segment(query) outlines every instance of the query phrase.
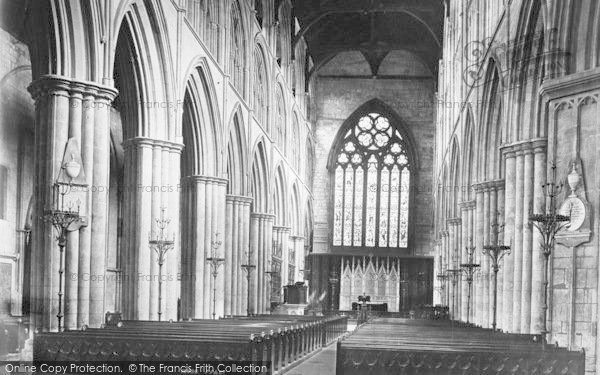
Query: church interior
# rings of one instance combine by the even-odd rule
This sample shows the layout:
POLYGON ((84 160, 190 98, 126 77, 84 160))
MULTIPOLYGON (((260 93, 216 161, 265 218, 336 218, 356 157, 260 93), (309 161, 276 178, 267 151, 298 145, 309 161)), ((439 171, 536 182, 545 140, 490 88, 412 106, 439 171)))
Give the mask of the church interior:
POLYGON ((600 1, 587 0, 0 0, 0 360, 27 361, 251 361, 248 373, 307 374, 600 374, 599 286, 600 210, 600 1))

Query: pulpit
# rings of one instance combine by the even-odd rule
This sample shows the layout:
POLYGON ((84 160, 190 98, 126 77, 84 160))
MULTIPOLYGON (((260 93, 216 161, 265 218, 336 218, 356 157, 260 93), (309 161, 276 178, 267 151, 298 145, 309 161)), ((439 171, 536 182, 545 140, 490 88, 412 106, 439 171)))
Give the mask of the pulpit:
POLYGON ((304 283, 300 282, 293 285, 288 285, 284 286, 284 303, 291 304, 307 304, 307 287, 304 283))

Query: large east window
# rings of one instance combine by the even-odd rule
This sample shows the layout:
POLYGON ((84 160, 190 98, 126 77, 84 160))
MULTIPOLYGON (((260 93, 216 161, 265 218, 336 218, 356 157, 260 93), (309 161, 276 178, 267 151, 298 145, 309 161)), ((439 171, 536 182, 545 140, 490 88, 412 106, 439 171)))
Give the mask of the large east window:
POLYGON ((409 199, 411 168, 406 141, 388 118, 378 113, 369 113, 361 117, 346 133, 338 144, 333 172, 334 202, 333 233, 333 246, 400 248, 406 248, 408 243, 409 199))

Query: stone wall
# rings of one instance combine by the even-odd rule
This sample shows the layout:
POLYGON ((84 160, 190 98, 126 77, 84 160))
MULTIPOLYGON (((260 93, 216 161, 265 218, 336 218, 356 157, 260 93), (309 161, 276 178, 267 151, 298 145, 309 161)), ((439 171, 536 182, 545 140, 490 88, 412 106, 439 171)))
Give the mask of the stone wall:
MULTIPOLYGON (((338 131, 347 118, 362 105, 371 100, 378 99, 393 109, 401 119, 416 143, 416 154, 419 167, 416 181, 411 181, 411 188, 415 189, 414 206, 409 209, 413 211, 412 232, 414 236, 414 255, 432 255, 432 220, 433 214, 432 183, 434 135, 434 122, 433 78, 427 78, 425 69, 411 54, 393 55, 397 69, 386 68, 384 75, 374 78, 366 76, 370 69, 359 53, 343 53, 329 63, 320 71, 316 87, 315 169, 313 194, 314 198, 315 239, 314 252, 325 253, 330 251, 330 224, 332 210, 330 176, 327 166, 327 161, 338 131)), ((384 59, 383 67, 388 66, 384 59)))

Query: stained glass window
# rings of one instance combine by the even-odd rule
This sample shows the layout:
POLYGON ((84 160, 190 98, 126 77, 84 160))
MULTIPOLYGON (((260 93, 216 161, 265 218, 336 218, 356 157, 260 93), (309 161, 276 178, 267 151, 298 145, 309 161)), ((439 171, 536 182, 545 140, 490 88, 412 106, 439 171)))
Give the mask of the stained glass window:
POLYGON ((337 150, 333 175, 334 212, 333 217, 333 246, 404 248, 408 246, 408 221, 410 178, 410 162, 405 141, 400 133, 390 122, 388 118, 377 113, 369 113, 359 119, 355 126, 347 131, 337 150))

